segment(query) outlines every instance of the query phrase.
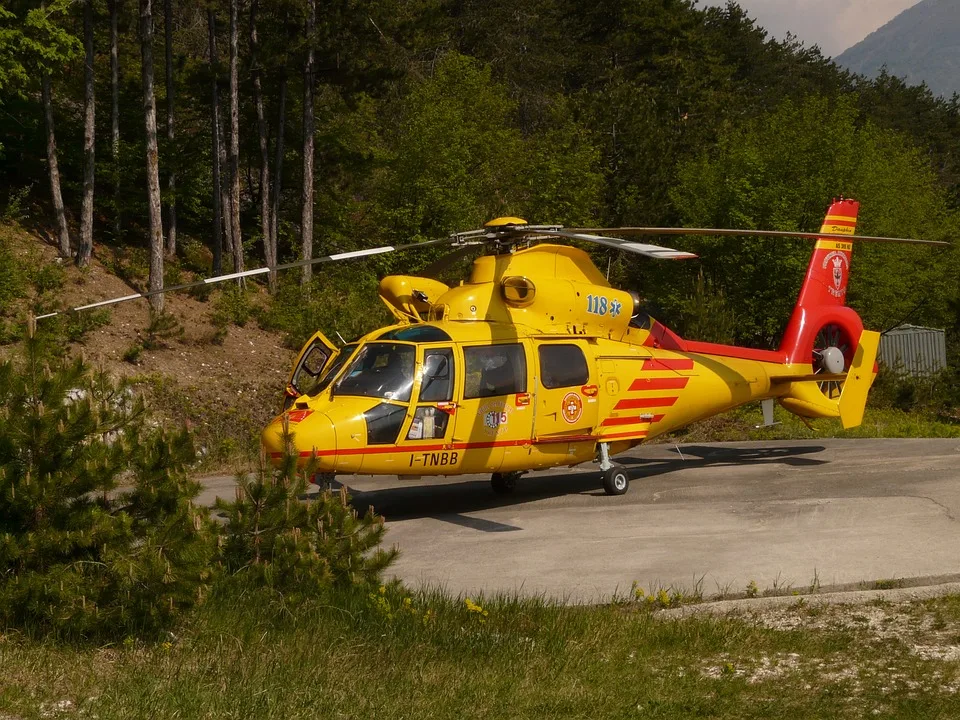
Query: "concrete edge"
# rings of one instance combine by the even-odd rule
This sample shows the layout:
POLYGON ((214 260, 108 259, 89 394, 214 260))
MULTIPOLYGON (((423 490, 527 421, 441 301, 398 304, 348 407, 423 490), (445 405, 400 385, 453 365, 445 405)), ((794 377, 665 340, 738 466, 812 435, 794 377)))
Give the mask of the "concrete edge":
POLYGON ((764 597, 717 601, 694 604, 660 610, 655 615, 664 618, 679 618, 702 614, 719 615, 749 612, 802 605, 808 607, 829 605, 860 605, 876 601, 895 602, 905 602, 932 599, 960 593, 960 581, 933 585, 890 589, 862 590, 797 595, 764 597))

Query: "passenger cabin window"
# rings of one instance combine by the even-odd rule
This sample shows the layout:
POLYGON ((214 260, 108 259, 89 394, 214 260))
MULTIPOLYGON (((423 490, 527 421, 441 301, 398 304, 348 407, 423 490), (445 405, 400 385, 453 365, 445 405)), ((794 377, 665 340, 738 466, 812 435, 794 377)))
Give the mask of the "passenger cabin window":
POLYGON ((541 381, 544 387, 548 389, 560 388, 584 385, 589 381, 589 373, 587 364, 583 351, 579 346, 571 344, 552 344, 539 346, 539 353, 541 376, 541 381))
POLYGON ((526 366, 524 350, 520 343, 464 348, 465 370, 465 378, 464 399, 488 397, 526 392, 526 366))

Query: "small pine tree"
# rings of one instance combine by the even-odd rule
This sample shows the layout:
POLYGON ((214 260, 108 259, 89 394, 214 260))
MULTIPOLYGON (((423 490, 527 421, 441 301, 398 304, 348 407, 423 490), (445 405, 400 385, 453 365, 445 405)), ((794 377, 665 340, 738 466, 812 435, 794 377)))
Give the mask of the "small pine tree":
POLYGON ((186 433, 171 433, 150 424, 142 399, 135 396, 127 385, 110 380, 103 372, 91 372, 81 359, 44 361, 42 344, 31 334, 24 344, 23 357, 0 363, 0 626, 18 627, 35 634, 77 639, 102 639, 153 632, 169 626, 180 612, 201 600, 209 574, 213 544, 208 519, 191 504, 200 487, 188 479, 186 471, 195 454, 186 433))
POLYGON ((221 561, 226 571, 240 581, 285 592, 311 592, 335 586, 362 586, 379 584, 382 573, 399 554, 396 548, 385 550, 379 548, 385 533, 383 518, 370 510, 361 516, 352 508, 345 488, 337 492, 323 491, 311 503, 300 500, 307 490, 307 479, 316 471, 312 463, 299 470, 288 429, 286 429, 286 451, 279 467, 270 468, 262 457, 258 473, 251 479, 239 476, 236 501, 232 502, 218 501, 217 507, 226 517, 221 550, 221 561))

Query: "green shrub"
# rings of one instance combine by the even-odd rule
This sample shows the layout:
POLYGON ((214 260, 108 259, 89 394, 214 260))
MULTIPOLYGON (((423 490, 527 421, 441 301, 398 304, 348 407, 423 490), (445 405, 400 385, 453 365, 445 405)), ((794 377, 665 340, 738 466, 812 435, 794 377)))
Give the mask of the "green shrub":
POLYGON ((280 289, 258 316, 259 323, 264 329, 283 332, 286 336, 286 344, 293 349, 300 348, 318 329, 334 340, 338 333, 345 338, 352 339, 394 322, 378 296, 378 281, 376 275, 359 267, 339 267, 336 273, 326 270, 316 277, 308 289, 299 285, 299 277, 293 272, 281 277, 280 289))
POLYGON ((5 313, 9 308, 11 303, 25 295, 27 287, 27 278, 22 269, 22 264, 14 254, 6 240, 0 238, 0 314, 5 313))
POLYGON ((213 313, 211 319, 215 326, 222 329, 232 324, 242 327, 247 323, 254 313, 254 307, 251 297, 251 291, 241 285, 229 284, 218 294, 213 304, 213 313))
POLYGON ((133 344, 125 350, 122 356, 123 361, 134 365, 138 364, 142 353, 144 349, 143 345, 137 342, 133 344))
POLYGON ((0 365, 0 627, 16 627, 32 635, 79 639, 112 640, 132 634, 152 634, 171 625, 181 613, 203 598, 213 545, 206 515, 192 506, 200 486, 188 479, 187 470, 195 455, 187 433, 169 433, 150 424, 142 402, 125 385, 112 382, 102 373, 91 373, 81 360, 45 362, 37 339, 28 337, 22 356, 0 365))
POLYGON ((385 550, 378 548, 385 532, 382 518, 370 510, 362 517, 350 506, 345 487, 338 492, 322 491, 313 502, 304 502, 300 499, 307 490, 307 479, 313 472, 313 467, 297 470, 297 456, 288 443, 280 468, 270 469, 263 461, 255 478, 238 478, 238 496, 234 502, 218 501, 217 508, 226 515, 220 559, 228 576, 240 584, 297 594, 306 594, 333 586, 377 586, 382 573, 398 554, 396 548, 385 550))
POLYGON ((63 287, 66 281, 66 272, 62 265, 55 262, 51 263, 45 263, 41 261, 33 262, 27 264, 27 275, 28 279, 35 289, 38 294, 55 291, 63 287))
POLYGON ((28 214, 25 203, 29 198, 33 185, 29 184, 17 189, 11 188, 3 211, 0 215, 0 220, 16 223, 26 218, 28 214))
POLYGON ((181 261, 184 268, 198 274, 205 275, 210 273, 212 268, 212 255, 211 250, 194 238, 189 238, 178 242, 178 251, 181 257, 181 261))
POLYGON ((111 313, 109 309, 103 308, 101 309, 67 313, 63 315, 64 331, 67 338, 72 342, 81 342, 87 333, 109 324, 111 320, 111 313))
POLYGON ((150 323, 147 329, 146 336, 141 343, 144 349, 155 350, 167 347, 167 341, 182 337, 184 333, 184 328, 177 318, 170 313, 156 313, 151 310, 150 323))

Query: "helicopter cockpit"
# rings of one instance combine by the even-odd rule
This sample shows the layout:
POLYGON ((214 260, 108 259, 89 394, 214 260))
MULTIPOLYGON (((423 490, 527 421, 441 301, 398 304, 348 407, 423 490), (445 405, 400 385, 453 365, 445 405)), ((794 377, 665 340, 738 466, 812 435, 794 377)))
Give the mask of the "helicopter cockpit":
POLYGON ((409 402, 414 379, 414 369, 416 357, 416 346, 411 344, 380 342, 369 342, 362 347, 333 389, 333 396, 351 396, 368 397, 405 402, 409 402))

